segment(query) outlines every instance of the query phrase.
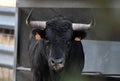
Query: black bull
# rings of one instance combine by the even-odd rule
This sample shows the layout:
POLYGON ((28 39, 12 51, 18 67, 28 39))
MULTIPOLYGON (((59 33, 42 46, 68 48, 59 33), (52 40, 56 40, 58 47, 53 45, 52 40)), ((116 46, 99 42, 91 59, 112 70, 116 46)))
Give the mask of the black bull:
MULTIPOLYGON (((82 70, 84 66, 84 56, 83 47, 81 41, 75 41, 75 37, 79 37, 82 39, 87 36, 85 31, 78 31, 80 32, 74 31, 72 29, 72 22, 66 18, 60 17, 57 18, 52 19, 48 21, 47 21, 46 25, 46 29, 44 30, 40 30, 39 28, 35 28, 31 31, 30 35, 29 52, 31 64, 31 66, 33 74, 33 80, 36 81, 64 81, 66 76, 71 75, 71 74, 79 77, 82 70), (39 40, 35 38, 36 33, 37 33, 42 37, 39 40)), ((73 76, 72 76, 73 78, 75 77, 73 76)))

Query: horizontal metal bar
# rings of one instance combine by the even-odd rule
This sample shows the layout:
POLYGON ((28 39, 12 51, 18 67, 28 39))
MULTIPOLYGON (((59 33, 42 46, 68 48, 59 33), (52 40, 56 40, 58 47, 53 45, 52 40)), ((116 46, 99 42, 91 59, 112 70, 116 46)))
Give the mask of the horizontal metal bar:
POLYGON ((13 69, 13 65, 1 64, 0 62, 0 67, 5 67, 6 68, 13 69))
POLYGON ((0 12, 11 13, 15 14, 15 8, 11 7, 0 7, 0 12))
POLYGON ((10 29, 14 30, 15 26, 13 25, 5 25, 7 24, 1 25, 0 23, 0 28, 10 29))
POLYGON ((2 45, 0 43, 0 51, 4 52, 8 52, 13 53, 14 51, 14 46, 10 46, 2 45))
POLYGON ((14 20, 15 16, 14 15, 10 15, 7 13, 8 14, 4 14, 0 12, 0 28, 13 29, 14 29, 15 25, 15 18, 14 20), (11 20, 8 22, 6 21, 11 20))
POLYGON ((45 1, 41 0, 34 0, 36 1, 32 0, 27 1, 29 0, 17 0, 17 7, 33 7, 46 8, 92 8, 96 6, 96 5, 91 4, 87 2, 76 0, 68 0, 70 1, 63 0, 65 1, 62 0, 58 0, 60 1, 56 0, 58 1, 52 0, 43 0, 45 1))
MULTIPOLYGON (((120 78, 120 74, 103 74, 100 72, 93 72, 87 71, 89 72, 82 72, 83 75, 97 75, 110 76, 119 76, 120 78)), ((31 68, 22 67, 21 65, 21 67, 17 67, 17 70, 24 71, 31 71, 31 68)))
POLYGON ((21 67, 17 67, 17 70, 24 71, 31 71, 31 68, 22 67, 21 65, 21 67))
POLYGON ((120 74, 104 74, 100 72, 93 72, 89 71, 85 71, 81 73, 84 75, 99 75, 107 77, 120 77, 120 74))
POLYGON ((120 74, 103 74, 103 76, 108 77, 119 77, 120 79, 120 74))
POLYGON ((103 3, 97 3, 93 1, 88 1, 84 0, 86 1, 82 0, 17 0, 17 5, 15 6, 20 7, 32 7, 47 8, 120 8, 120 4, 119 6, 120 2, 120 0, 115 0, 110 2, 109 0, 107 4, 106 2, 103 7, 103 3), (108 5, 105 5, 106 4, 108 5))
POLYGON ((87 75, 102 75, 102 73, 100 72, 95 72, 87 71, 83 71, 82 74, 87 75))

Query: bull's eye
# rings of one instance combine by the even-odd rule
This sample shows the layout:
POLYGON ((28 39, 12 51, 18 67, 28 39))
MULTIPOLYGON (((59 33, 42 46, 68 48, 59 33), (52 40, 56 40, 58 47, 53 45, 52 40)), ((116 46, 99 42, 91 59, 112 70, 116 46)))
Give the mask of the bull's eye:
POLYGON ((54 64, 55 63, 52 59, 51 63, 54 64))

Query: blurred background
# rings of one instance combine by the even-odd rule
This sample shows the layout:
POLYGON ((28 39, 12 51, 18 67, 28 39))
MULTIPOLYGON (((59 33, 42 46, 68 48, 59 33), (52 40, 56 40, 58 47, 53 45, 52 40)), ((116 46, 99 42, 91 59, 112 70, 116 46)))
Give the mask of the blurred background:
POLYGON ((13 81, 13 67, 14 63, 13 65, 14 57, 13 53, 14 51, 14 35, 15 19, 15 10, 16 0, 0 0, 0 81, 13 81))

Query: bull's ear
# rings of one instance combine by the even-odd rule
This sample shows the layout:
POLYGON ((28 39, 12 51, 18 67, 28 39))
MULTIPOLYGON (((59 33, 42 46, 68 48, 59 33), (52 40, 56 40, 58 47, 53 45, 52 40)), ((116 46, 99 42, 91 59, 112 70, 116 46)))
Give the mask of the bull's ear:
POLYGON ((36 40, 40 40, 41 39, 41 35, 37 32, 36 31, 35 38, 36 40))
POLYGON ((81 37, 75 37, 75 39, 73 40, 77 41, 81 41, 81 37))
POLYGON ((80 41, 86 37, 87 35, 86 31, 76 31, 73 33, 74 37, 75 42, 76 41, 80 41))
POLYGON ((30 33, 30 39, 40 40, 40 39, 44 38, 45 34, 44 36, 44 31, 41 30, 37 28, 33 29, 32 29, 30 33))

